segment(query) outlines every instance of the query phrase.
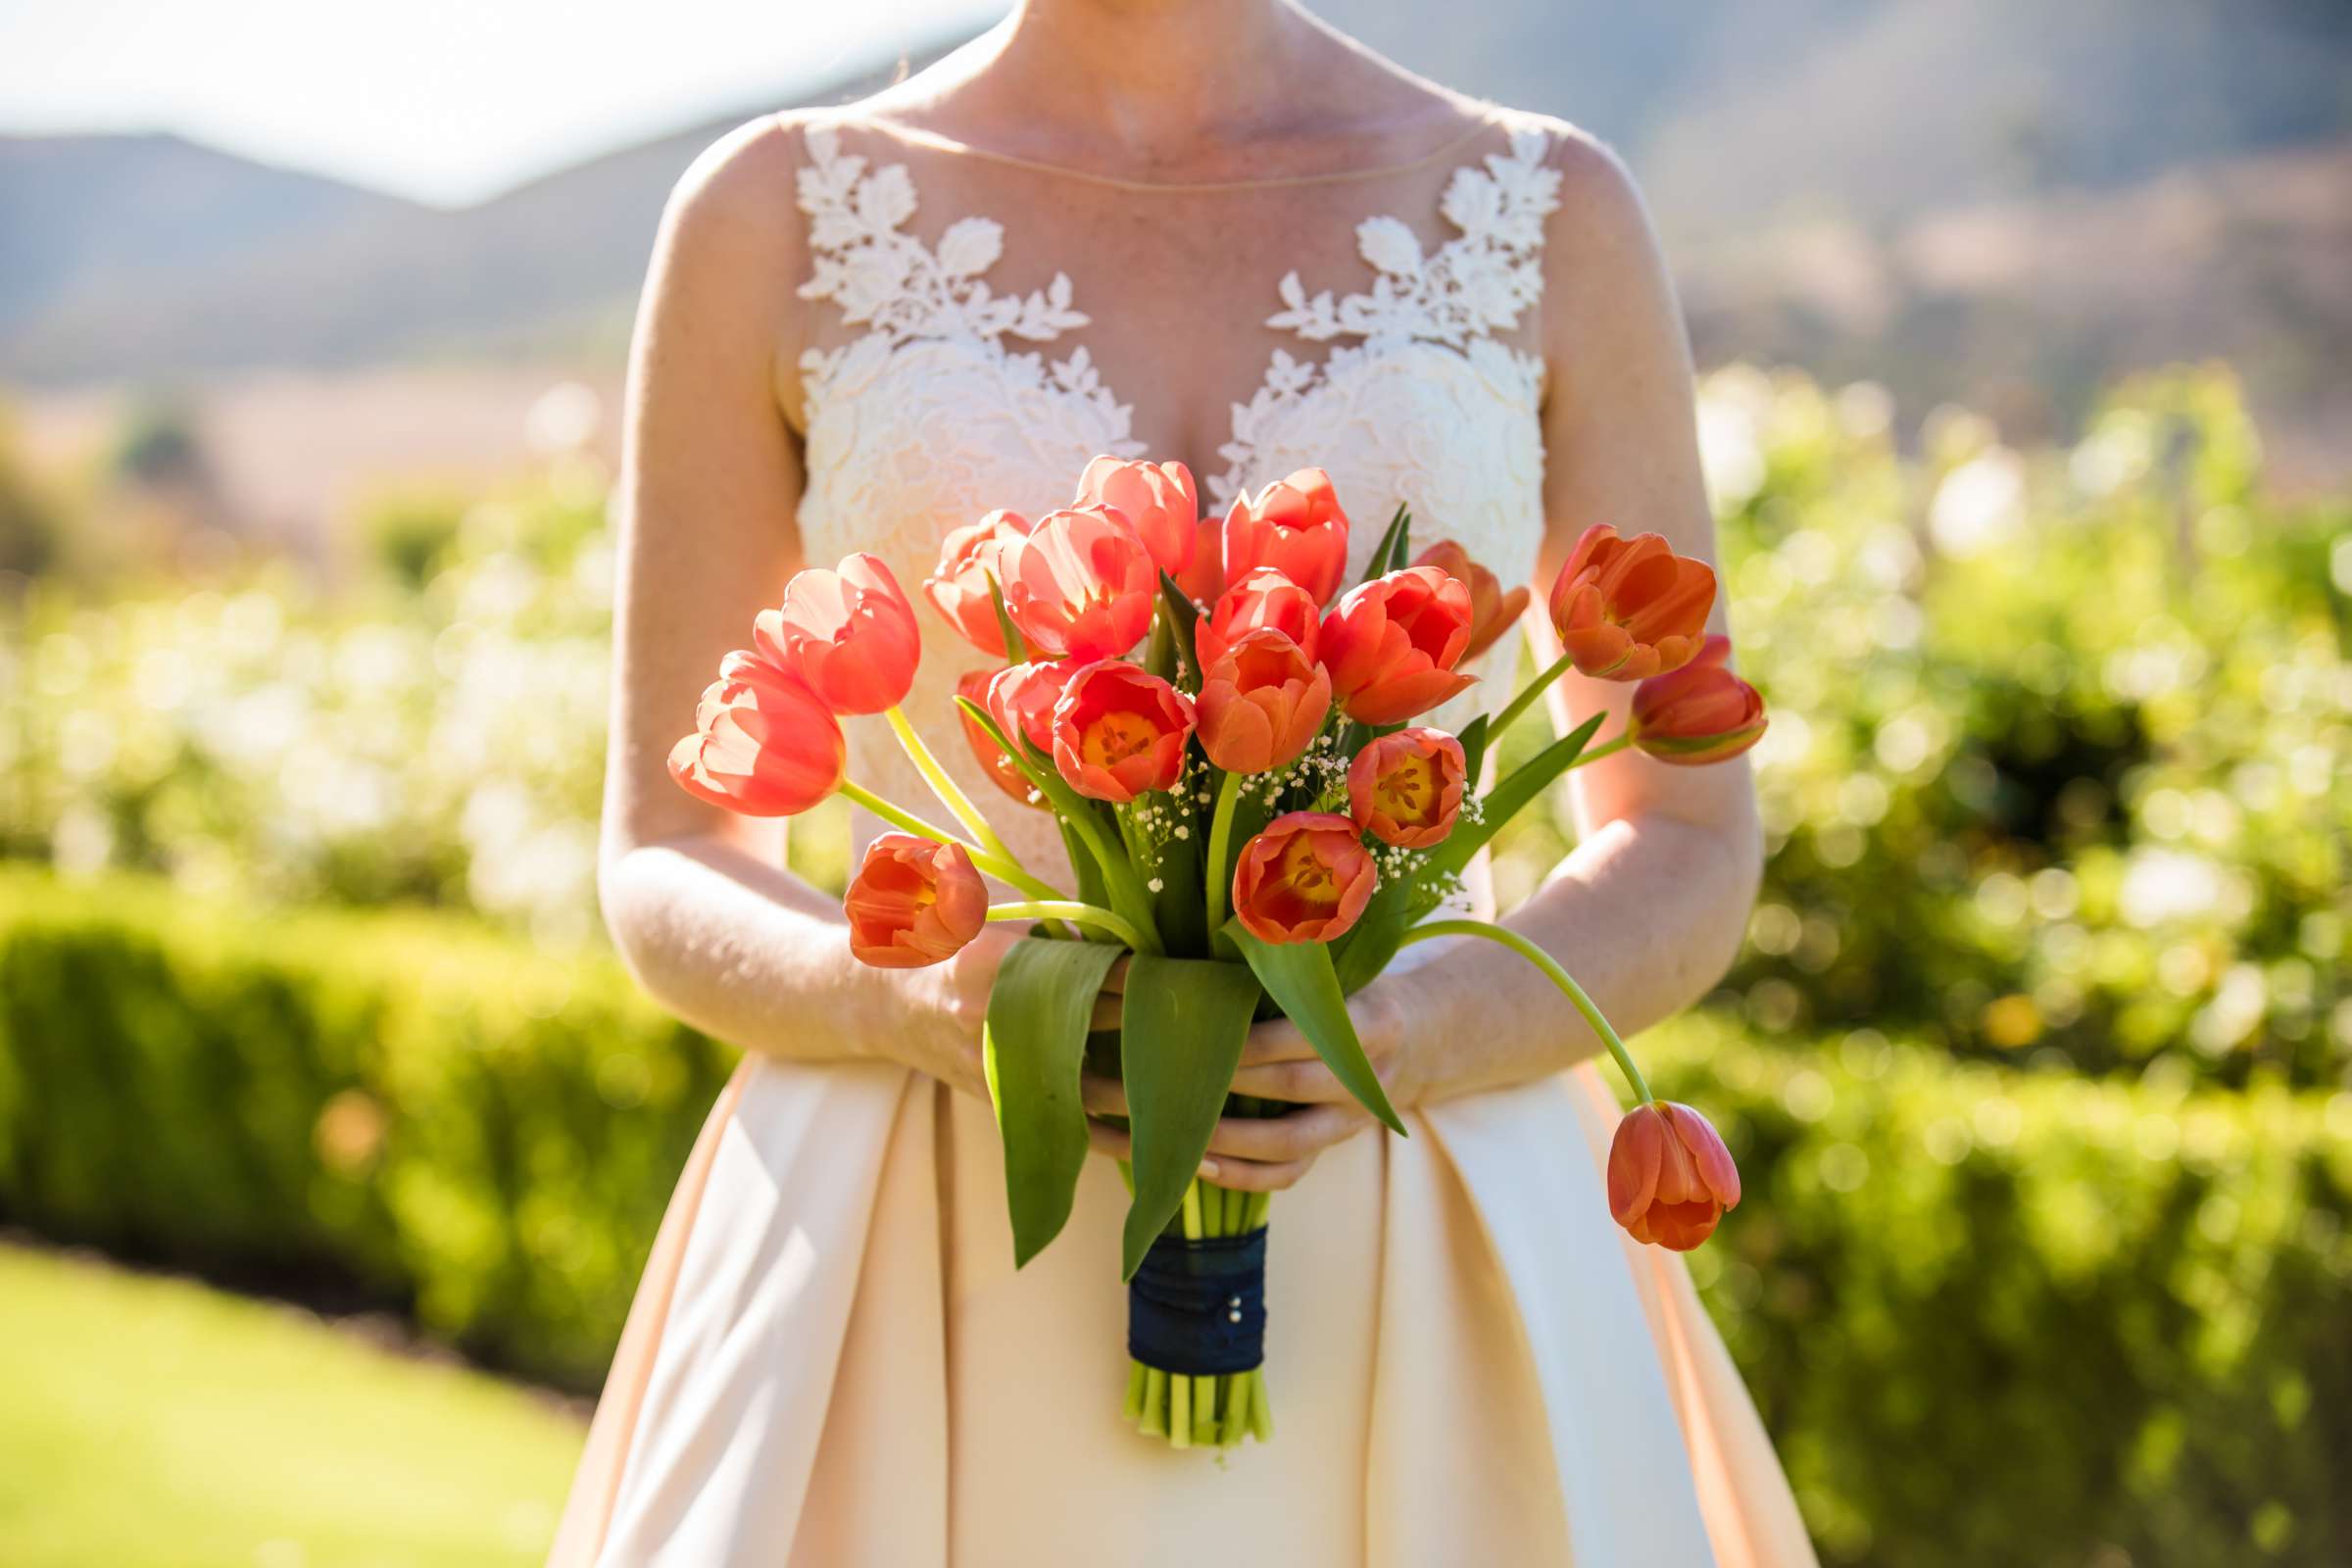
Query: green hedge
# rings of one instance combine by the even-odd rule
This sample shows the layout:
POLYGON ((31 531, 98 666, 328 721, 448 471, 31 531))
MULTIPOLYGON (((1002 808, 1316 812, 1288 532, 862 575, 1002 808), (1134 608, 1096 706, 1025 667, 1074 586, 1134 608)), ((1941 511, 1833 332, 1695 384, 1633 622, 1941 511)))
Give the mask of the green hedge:
MULTIPOLYGON (((2352 1558, 2352 1095, 2196 1089, 2159 1075, 2132 1085, 1967 1065, 1865 1032, 1791 1048, 1695 1018, 1642 1042, 1666 1086, 1714 1111, 1740 1153, 1750 1199, 1692 1265, 1774 1431, 1828 1561, 1890 1566, 2324 1564, 2352 1558)), ((669 1188, 730 1055, 660 1017, 604 958, 559 962, 443 917, 309 913, 273 917, 189 902, 150 882, 67 883, 0 874, 0 1219, 220 1273, 284 1272, 354 1285, 410 1306, 429 1330, 494 1360, 579 1387, 594 1384, 669 1188)))

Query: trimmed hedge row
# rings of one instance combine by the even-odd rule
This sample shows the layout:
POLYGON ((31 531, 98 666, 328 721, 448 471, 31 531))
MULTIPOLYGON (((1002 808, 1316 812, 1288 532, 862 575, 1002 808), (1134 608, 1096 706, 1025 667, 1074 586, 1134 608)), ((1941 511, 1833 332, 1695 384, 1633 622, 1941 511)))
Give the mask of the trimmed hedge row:
MULTIPOLYGON (((2332 1564, 2352 1558, 2352 1096, 2119 1084, 1970 1066, 1864 1032, 1799 1049, 1756 1042, 1702 1016, 1642 1042, 1666 1089, 1714 1112, 1739 1151, 1750 1198, 1692 1265, 1773 1429, 1828 1562, 1911 1566, 2332 1564)), ((0 1219, 209 1272, 330 1281, 411 1308, 428 1330, 494 1361, 579 1388, 596 1382, 673 1179, 732 1054, 658 1015, 602 955, 559 962, 444 916, 313 912, 270 916, 193 903, 144 880, 69 885, 24 872, 0 874, 0 1219)))

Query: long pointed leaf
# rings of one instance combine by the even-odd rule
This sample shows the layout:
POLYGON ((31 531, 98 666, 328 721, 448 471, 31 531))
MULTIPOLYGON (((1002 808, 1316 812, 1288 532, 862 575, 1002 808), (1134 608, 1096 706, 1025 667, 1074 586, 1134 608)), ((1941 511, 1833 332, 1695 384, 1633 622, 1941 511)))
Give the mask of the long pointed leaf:
POLYGON ((1183 665, 1193 678, 1190 690, 1197 691, 1201 673, 1196 648, 1196 627, 1200 611, 1165 569, 1160 572, 1161 624, 1172 638, 1183 665))
POLYGON ((1181 1204, 1184 1193, 1196 1175, 1229 1092, 1259 996, 1259 984, 1250 969, 1238 964, 1139 955, 1129 963, 1122 1002, 1121 1065, 1132 1142, 1133 1200, 1123 1230, 1123 1275, 1129 1278, 1181 1204))
POLYGON ((1067 1220, 1089 1144, 1079 1077, 1094 1002, 1110 967, 1124 950, 1102 944, 1029 938, 1007 950, 991 991, 984 1034, 984 1066, 1002 1139, 1016 1267, 1024 1265, 1054 1238, 1067 1220))
POLYGON ((1370 557, 1362 581, 1372 582, 1393 568, 1392 558, 1398 554, 1401 539, 1408 525, 1409 514, 1405 504, 1399 503, 1370 557))
POLYGON ((1314 942, 1268 944, 1249 932, 1236 917, 1225 928, 1265 990, 1307 1040, 1344 1087, 1383 1123, 1401 1135, 1406 1131, 1366 1057, 1352 1024, 1328 947, 1314 942))
POLYGON ((1606 715, 1597 712, 1573 731, 1553 743, 1509 775, 1484 798, 1478 821, 1459 820, 1451 833, 1431 854, 1423 874, 1460 872, 1500 828, 1554 782, 1581 756, 1606 715))

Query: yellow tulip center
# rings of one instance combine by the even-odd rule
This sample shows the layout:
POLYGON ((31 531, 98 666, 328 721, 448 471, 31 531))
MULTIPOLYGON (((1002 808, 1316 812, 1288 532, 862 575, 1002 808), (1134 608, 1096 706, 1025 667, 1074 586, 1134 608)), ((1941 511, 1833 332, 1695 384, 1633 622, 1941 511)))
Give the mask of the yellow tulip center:
POLYGON ((1434 758, 1410 754, 1378 779, 1372 791, 1377 808, 1393 820, 1407 824, 1424 824, 1436 818, 1443 786, 1434 758))
POLYGON ((1104 714, 1087 727, 1081 739, 1080 752, 1085 761, 1098 766, 1112 767, 1150 750, 1158 738, 1158 729, 1140 713, 1113 711, 1104 714))

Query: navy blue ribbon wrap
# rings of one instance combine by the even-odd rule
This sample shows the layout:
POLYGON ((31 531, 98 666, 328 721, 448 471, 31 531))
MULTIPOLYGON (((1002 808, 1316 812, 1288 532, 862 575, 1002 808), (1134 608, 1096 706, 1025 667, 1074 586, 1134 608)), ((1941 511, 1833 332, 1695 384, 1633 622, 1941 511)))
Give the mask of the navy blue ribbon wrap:
POLYGON ((1164 1235, 1153 1243, 1129 1284, 1129 1354, 1137 1362, 1177 1375, 1209 1376, 1250 1371, 1264 1361, 1266 1227, 1244 1235, 1194 1240, 1164 1235))

